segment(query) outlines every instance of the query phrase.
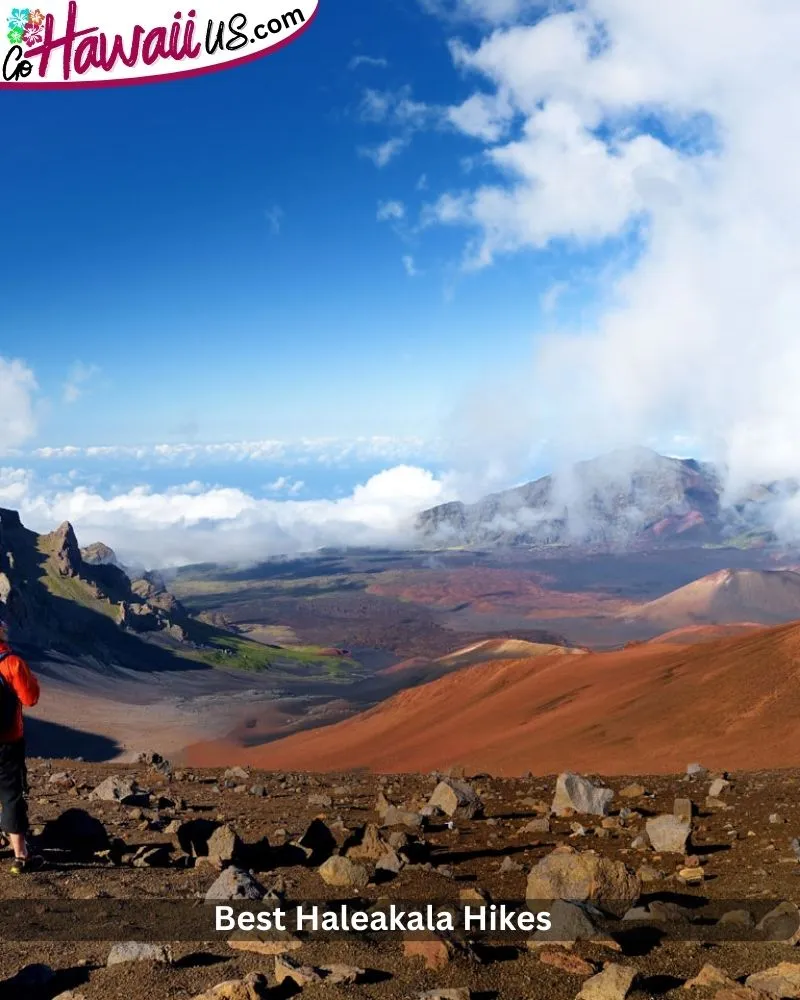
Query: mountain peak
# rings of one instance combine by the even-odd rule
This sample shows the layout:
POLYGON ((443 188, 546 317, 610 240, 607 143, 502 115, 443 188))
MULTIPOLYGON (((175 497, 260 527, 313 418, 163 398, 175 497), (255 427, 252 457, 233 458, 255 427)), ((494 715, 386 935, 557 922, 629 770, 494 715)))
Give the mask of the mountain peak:
POLYGON ((74 529, 70 522, 64 521, 56 530, 46 537, 51 545, 51 555, 59 573, 63 576, 74 576, 79 573, 83 562, 79 545, 74 529))
POLYGON ((736 535, 751 532, 757 537, 767 537, 763 506, 753 505, 747 510, 722 507, 723 478, 714 466, 693 460, 665 456, 644 446, 618 449, 517 487, 493 494, 474 504, 450 503, 431 508, 420 515, 416 526, 423 536, 437 544, 497 545, 548 548, 554 547, 606 550, 719 542, 736 535))

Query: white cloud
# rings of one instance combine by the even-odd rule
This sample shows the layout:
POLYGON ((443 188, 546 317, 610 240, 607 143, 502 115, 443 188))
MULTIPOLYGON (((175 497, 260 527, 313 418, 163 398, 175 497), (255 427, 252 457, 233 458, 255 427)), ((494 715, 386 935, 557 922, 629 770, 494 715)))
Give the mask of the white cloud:
POLYGON ((499 92, 495 94, 475 93, 459 105, 448 109, 447 118, 457 129, 468 135, 492 143, 496 142, 505 134, 513 116, 513 110, 505 93, 499 92))
POLYGON ((358 117, 363 123, 380 124, 396 129, 399 133, 376 147, 361 147, 359 151, 361 155, 371 158, 379 168, 384 166, 411 143, 414 133, 426 127, 439 127, 446 119, 445 109, 413 99, 411 87, 407 85, 394 91, 369 89, 365 90, 358 108, 358 117))
POLYGON ((359 108, 359 116, 363 122, 383 122, 388 116, 395 100, 391 92, 380 91, 369 88, 364 91, 359 108))
POLYGON ((540 0, 420 0, 422 7, 430 13, 449 20, 476 20, 494 25, 508 23, 527 11, 548 6, 540 0))
POLYGON ((379 203, 377 213, 377 221, 388 221, 392 220, 399 221, 403 219, 406 213, 405 205, 401 201, 395 200, 388 201, 379 203))
POLYGON ((34 400, 37 385, 32 370, 19 360, 12 360, 0 357, 0 453, 4 453, 21 445, 34 435, 36 427, 34 400))
POLYGON ((569 283, 561 280, 552 284, 542 295, 540 299, 541 308, 544 314, 549 315, 554 313, 563 297, 569 289, 569 283))
POLYGON ((89 459, 99 461, 123 461, 150 462, 168 465, 189 465, 207 462, 257 462, 289 464, 305 464, 312 462, 327 466, 336 466, 354 462, 381 461, 399 461, 436 455, 437 444, 414 437, 394 437, 375 435, 351 439, 323 438, 308 438, 291 441, 271 440, 206 443, 165 443, 152 445, 64 446, 44 446, 31 451, 30 458, 39 460, 89 459))
POLYGON ((100 368, 92 363, 88 365, 78 361, 71 366, 63 388, 63 401, 69 404, 77 402, 85 392, 87 384, 100 373, 100 368))
POLYGON ((419 275, 419 271, 416 266, 413 256, 409 255, 404 255, 402 258, 402 263, 407 275, 410 277, 414 277, 419 275))
POLYGON ((258 499, 240 489, 204 488, 197 483, 157 493, 143 486, 107 498, 85 487, 63 490, 46 488, 24 469, 0 469, 0 503, 18 508, 25 523, 34 530, 47 531, 66 519, 72 522, 82 545, 100 539, 113 547, 123 561, 143 563, 150 567, 178 565, 201 561, 251 562, 274 554, 310 551, 326 546, 403 544, 411 541, 413 518, 419 510, 450 497, 447 484, 423 468, 401 465, 383 471, 355 488, 350 496, 341 499, 314 501, 258 499))
POLYGON ((357 55, 351 59, 348 67, 351 71, 364 66, 376 68, 388 68, 388 61, 382 57, 374 57, 367 55, 357 55))
MULTIPOLYGON (((800 66, 796 54, 800 9, 795 0, 586 0, 572 9, 561 8, 532 24, 520 23, 492 30, 475 49, 456 42, 450 45, 457 68, 478 78, 475 101, 449 115, 465 132, 485 136, 484 158, 499 172, 498 180, 451 191, 428 208, 425 219, 466 227, 473 233, 464 258, 468 267, 488 266, 505 254, 560 246, 637 247, 617 274, 611 269, 605 296, 595 303, 594 317, 569 334, 558 332, 539 338, 527 409, 506 419, 527 426, 529 441, 546 435, 564 455, 593 453, 607 447, 683 435, 699 443, 708 456, 730 461, 733 481, 800 473, 800 336, 800 190, 796 178, 800 131, 800 66), (486 92, 508 103, 521 124, 498 146, 490 115, 477 130, 486 92)), ((508 17, 507 5, 482 2, 482 13, 508 17)))
POLYGON ((382 143, 375 147, 361 147, 358 152, 363 156, 371 159, 376 166, 380 168, 385 166, 409 145, 410 139, 406 137, 394 137, 382 143))
POLYGON ((276 480, 266 486, 266 491, 273 493, 284 493, 290 496, 298 496, 303 490, 306 484, 301 480, 295 480, 287 476, 279 476, 276 480))

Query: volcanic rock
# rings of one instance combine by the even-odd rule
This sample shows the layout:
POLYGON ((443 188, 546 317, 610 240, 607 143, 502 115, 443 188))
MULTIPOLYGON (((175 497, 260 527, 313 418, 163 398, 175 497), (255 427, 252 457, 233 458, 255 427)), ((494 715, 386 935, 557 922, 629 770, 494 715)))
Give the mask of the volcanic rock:
POLYGON ((619 916, 626 912, 640 894, 641 884, 639 877, 621 862, 602 857, 592 851, 578 853, 572 850, 560 848, 552 852, 540 861, 531 871, 527 880, 526 899, 530 901, 547 901, 560 899, 575 902, 592 902, 600 909, 619 916))
POLYGON ((539 960, 543 963, 554 967, 568 974, 585 977, 593 975, 597 968, 578 956, 561 950, 543 950, 539 955, 539 960))
POLYGON ((750 975, 746 980, 745 985, 750 988, 780 998, 795 998, 800 997, 800 964, 787 962, 782 962, 777 965, 761 972, 750 975))
POLYGON ((446 815, 453 819, 472 819, 481 814, 483 806, 479 796, 471 785, 466 782, 453 778, 446 778, 437 785, 428 802, 428 806, 439 809, 446 815))
POLYGON ((519 831, 519 835, 527 834, 550 833, 551 828, 549 819, 545 817, 538 817, 531 820, 523 827, 519 831))
POLYGON ((106 779, 91 792, 89 798, 95 800, 125 804, 133 803, 137 801, 141 793, 136 782, 132 780, 113 776, 106 779))
POLYGON ((625 1000, 637 974, 637 970, 631 967, 617 964, 609 964, 602 971, 585 982, 576 1000, 625 1000))
POLYGON ((362 829, 360 841, 347 849, 346 856, 355 860, 363 859, 376 861, 385 855, 388 849, 388 845, 382 838, 378 827, 374 824, 368 824, 362 829))
POLYGON ((672 814, 664 814, 650 819, 646 823, 646 832, 650 843, 655 851, 661 853, 668 853, 685 854, 687 842, 691 833, 691 823, 686 822, 672 814))
POLYGON ((768 940, 783 941, 794 943, 800 934, 800 910, 794 902, 784 901, 766 914, 756 926, 756 930, 762 931, 768 940))
POLYGON ((708 963, 703 966, 698 974, 693 978, 684 983, 684 988, 689 989, 711 987, 726 987, 735 988, 738 984, 724 972, 712 964, 708 963))
POLYGON ((213 987, 209 990, 193 998, 193 1000, 265 1000, 269 995, 268 980, 262 973, 251 973, 242 980, 232 980, 221 983, 213 987))
POLYGON ((172 964, 173 958, 171 948, 167 945, 132 941, 115 944, 110 951, 107 961, 107 966, 131 962, 144 961, 168 965, 172 964))
POLYGON ((422 958, 426 968, 435 971, 445 968, 449 963, 454 954, 454 949, 450 942, 440 937, 433 937, 424 939, 406 939, 403 944, 403 953, 406 958, 422 958))
POLYGON ((207 843, 207 857, 211 864, 221 867, 232 862, 241 855, 242 844, 238 836, 230 825, 225 824, 217 828, 210 836, 207 843))
POLYGON ((313 983, 321 982, 323 977, 312 966, 299 964, 294 962, 286 956, 280 956, 275 958, 275 979, 278 986, 287 980, 302 988, 313 983))
POLYGON ((319 873, 325 883, 332 886, 355 888, 364 888, 370 879, 367 869, 363 866, 355 863, 349 858, 341 855, 333 855, 319 869, 319 873))
POLYGON ((553 802, 551 808, 552 813, 558 816, 569 815, 573 813, 606 816, 614 796, 613 790, 596 786, 586 778, 570 772, 565 772, 558 776, 553 802))
POLYGON ((83 562, 79 545, 72 525, 68 522, 63 522, 55 531, 46 536, 51 546, 51 557, 60 575, 67 577, 78 576, 83 562))
POLYGON ((414 829, 420 828, 424 822, 424 818, 420 813, 404 809, 390 805, 385 812, 382 818, 384 826, 405 826, 414 829))
POLYGON ((242 869, 233 866, 225 868, 207 891, 205 897, 206 902, 228 900, 261 900, 265 894, 265 890, 250 873, 242 869))
POLYGON ((287 932, 269 932, 262 935, 258 932, 244 933, 228 940, 228 945, 232 950, 253 953, 265 956, 273 957, 297 950, 302 947, 302 941, 287 932))
POLYGON ((595 920, 589 907, 564 900, 554 900, 550 906, 551 928, 546 931, 537 931, 528 942, 528 947, 534 949, 549 944, 570 947, 577 941, 601 942, 609 939, 595 920))
POLYGON ((323 973, 326 985, 353 985, 359 983, 367 973, 364 969, 342 963, 335 963, 333 964, 320 966, 319 971, 323 973))

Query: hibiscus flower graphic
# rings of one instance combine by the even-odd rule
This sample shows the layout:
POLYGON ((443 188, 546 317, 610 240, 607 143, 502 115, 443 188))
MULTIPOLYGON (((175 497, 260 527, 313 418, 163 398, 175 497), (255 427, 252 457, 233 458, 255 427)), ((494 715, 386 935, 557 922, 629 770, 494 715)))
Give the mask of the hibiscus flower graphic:
POLYGON ((26 45, 31 46, 39 44, 43 41, 43 33, 41 27, 30 22, 29 21, 24 33, 24 41, 26 45))
POLYGON ((12 9, 10 17, 8 19, 8 25, 11 30, 17 29, 23 32, 30 19, 30 9, 12 9))
POLYGON ((39 27, 44 23, 46 16, 40 9, 37 9, 29 12, 29 23, 39 27))
POLYGON ((19 28, 16 27, 8 32, 7 36, 8 40, 11 45, 18 45, 22 44, 23 38, 23 31, 19 28))

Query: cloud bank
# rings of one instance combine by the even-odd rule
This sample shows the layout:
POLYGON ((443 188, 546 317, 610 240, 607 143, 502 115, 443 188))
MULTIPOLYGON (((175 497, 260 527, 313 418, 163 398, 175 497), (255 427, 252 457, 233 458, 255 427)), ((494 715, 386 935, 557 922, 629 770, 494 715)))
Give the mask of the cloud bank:
MULTIPOLYGON (((72 522, 82 546, 100 540, 113 547, 122 560, 156 569, 206 561, 250 563, 275 555, 308 552, 327 546, 396 546, 411 542, 413 521, 419 510, 450 498, 448 482, 419 467, 400 465, 381 472, 355 488, 350 496, 334 500, 259 499, 238 488, 208 488, 197 482, 158 493, 142 486, 107 498, 86 487, 58 489, 39 483, 28 469, 0 468, 0 505, 17 509, 28 527, 41 532, 49 531, 65 520, 72 522)), ((292 494, 292 482, 284 480, 272 484, 276 491, 292 494)))
POLYGON ((384 461, 397 462, 436 454, 437 444, 412 437, 394 437, 374 435, 350 439, 324 438, 306 438, 293 441, 275 439, 210 443, 194 442, 131 445, 61 446, 42 446, 31 451, 28 457, 38 460, 90 460, 105 461, 128 460, 169 465, 187 465, 212 462, 279 462, 286 465, 301 465, 313 463, 329 466, 343 465, 350 462, 384 461))
POLYGON ((796 180, 800 142, 800 63, 796 54, 800 8, 794 0, 588 0, 530 23, 507 23, 532 8, 517 2, 464 0, 447 8, 501 24, 474 47, 453 38, 450 49, 457 69, 476 81, 476 93, 449 113, 450 123, 482 143, 489 179, 444 194, 428 208, 429 218, 471 231, 463 265, 472 269, 490 266, 509 254, 561 246, 607 248, 610 267, 597 319, 539 337, 526 407, 494 417, 498 442, 524 424, 528 441, 547 439, 552 452, 566 459, 640 442, 659 442, 681 435, 709 458, 728 464, 732 484, 800 474, 800 280, 800 189, 796 180), (614 268, 612 250, 626 252, 625 262, 614 268))
POLYGON ((36 429, 35 404, 36 381, 32 371, 22 360, 11 360, 0 357, 0 435, 0 453, 7 452, 20 446, 32 437, 36 429))

